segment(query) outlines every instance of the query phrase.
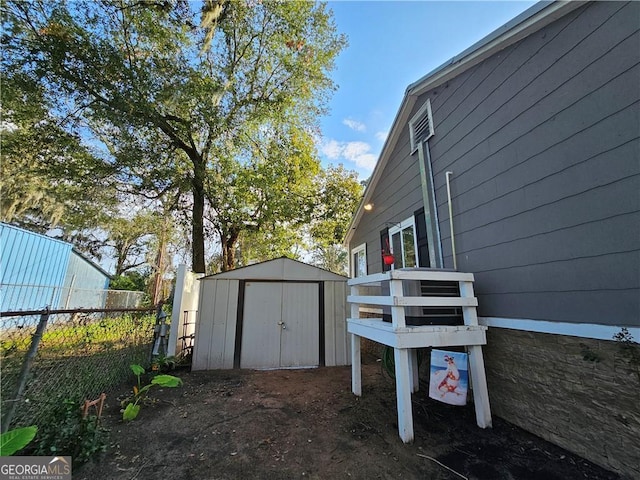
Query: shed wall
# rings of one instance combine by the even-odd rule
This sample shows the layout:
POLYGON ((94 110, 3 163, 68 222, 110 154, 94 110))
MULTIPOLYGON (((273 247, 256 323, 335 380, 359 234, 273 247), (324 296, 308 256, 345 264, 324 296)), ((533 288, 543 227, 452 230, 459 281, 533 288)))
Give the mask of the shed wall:
POLYGON ((201 281, 201 289, 198 318, 196 329, 192 369, 196 370, 219 369, 232 369, 234 364, 235 337, 237 318, 239 280, 216 279, 201 281))
MULTIPOLYGON (((240 286, 241 279, 224 279, 212 277, 201 280, 199 308, 196 330, 192 366, 192 370, 223 369, 234 369, 234 358, 236 346, 236 336, 240 286)), ((324 281, 323 309, 324 313, 325 366, 350 365, 350 349, 346 329, 346 281, 324 281)))
POLYGON ((350 343, 347 332, 346 320, 347 316, 346 305, 347 287, 346 282, 325 282, 324 298, 325 328, 325 366, 334 366, 349 365, 351 362, 351 356, 350 343))

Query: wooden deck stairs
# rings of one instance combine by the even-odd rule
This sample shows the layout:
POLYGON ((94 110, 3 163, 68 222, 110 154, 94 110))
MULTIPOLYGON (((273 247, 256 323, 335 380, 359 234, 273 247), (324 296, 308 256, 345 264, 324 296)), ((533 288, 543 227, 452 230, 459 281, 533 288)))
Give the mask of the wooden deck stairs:
POLYGON ((348 281, 351 292, 347 299, 351 306, 350 316, 347 320, 347 330, 351 334, 352 350, 352 392, 359 397, 362 393, 360 337, 366 338, 394 348, 394 355, 399 435, 405 444, 414 440, 411 394, 419 389, 417 355, 417 349, 427 347, 466 346, 469 357, 469 371, 478 426, 482 428, 491 427, 491 416, 482 349, 486 342, 486 327, 478 325, 476 309, 478 303, 473 290, 474 274, 434 269, 413 268, 393 270, 383 273, 354 278, 348 281), (407 325, 405 319, 405 307, 462 307, 464 325, 436 325, 414 326, 407 325), (403 284, 409 281, 448 281, 459 282, 460 297, 441 297, 403 296, 403 284), (360 318, 360 305, 390 307, 392 322, 386 322, 381 318, 360 318), (383 282, 389 282, 389 295, 369 295, 370 287, 380 287, 383 282))

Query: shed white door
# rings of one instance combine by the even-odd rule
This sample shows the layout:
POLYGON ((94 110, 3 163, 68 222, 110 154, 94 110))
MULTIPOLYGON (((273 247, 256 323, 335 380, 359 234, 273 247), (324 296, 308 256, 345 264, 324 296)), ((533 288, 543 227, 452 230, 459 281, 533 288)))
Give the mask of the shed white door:
POLYGON ((245 287, 240 363, 241 368, 272 368, 317 366, 319 362, 319 289, 316 283, 246 282, 245 287))

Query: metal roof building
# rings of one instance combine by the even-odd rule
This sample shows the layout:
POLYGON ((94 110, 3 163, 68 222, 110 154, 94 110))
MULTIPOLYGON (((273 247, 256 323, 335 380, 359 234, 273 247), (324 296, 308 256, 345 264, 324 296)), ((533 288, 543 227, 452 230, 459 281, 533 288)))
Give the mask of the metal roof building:
POLYGON ((5 311, 37 310, 47 307, 54 308, 98 308, 103 306, 105 301, 104 290, 108 287, 110 275, 101 268, 76 251, 70 243, 62 241, 0 222, 0 310, 5 311))

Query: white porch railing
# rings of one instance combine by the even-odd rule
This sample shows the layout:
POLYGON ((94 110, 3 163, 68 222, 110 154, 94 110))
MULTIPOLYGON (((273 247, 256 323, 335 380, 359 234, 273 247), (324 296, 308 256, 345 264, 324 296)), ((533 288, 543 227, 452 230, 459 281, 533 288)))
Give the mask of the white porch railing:
POLYGON ((491 416, 481 344, 486 345, 486 327, 478 325, 476 309, 477 303, 473 290, 474 274, 451 271, 414 268, 392 270, 388 272, 350 279, 351 294, 347 299, 351 306, 351 318, 346 319, 348 331, 352 336, 352 392, 361 397, 361 368, 360 337, 364 337, 394 348, 394 352, 399 434, 404 443, 410 442, 414 439, 411 397, 411 393, 418 391, 418 381, 417 348, 453 346, 467 346, 469 357, 469 371, 473 392, 477 423, 482 428, 491 427, 491 416), (405 320, 405 307, 462 307, 464 325, 448 326, 443 325, 407 326, 405 320), (458 281, 460 297, 416 297, 403 295, 403 281, 458 281), (360 305, 390 306, 392 322, 384 322, 382 318, 359 318, 360 305), (380 285, 389 281, 389 295, 366 295, 362 287, 380 285))

